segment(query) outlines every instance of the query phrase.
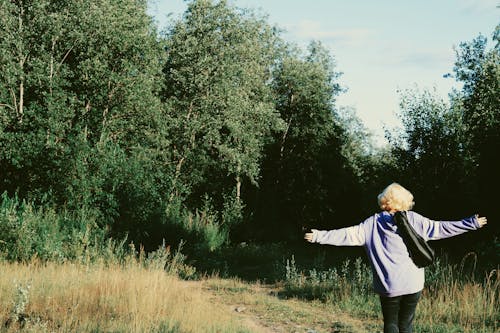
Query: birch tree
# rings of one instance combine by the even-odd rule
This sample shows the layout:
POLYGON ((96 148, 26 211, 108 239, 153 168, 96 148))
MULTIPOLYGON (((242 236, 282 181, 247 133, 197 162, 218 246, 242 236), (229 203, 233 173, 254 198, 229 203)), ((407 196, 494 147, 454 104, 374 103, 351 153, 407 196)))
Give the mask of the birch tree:
POLYGON ((241 202, 242 185, 246 181, 257 183, 259 178, 262 149, 266 139, 272 131, 280 128, 281 120, 273 105, 270 86, 271 70, 275 61, 278 42, 276 31, 261 18, 231 6, 225 1, 215 2, 204 0, 190 2, 182 19, 174 24, 166 33, 167 60, 164 69, 166 83, 163 98, 169 109, 168 122, 172 123, 172 150, 175 156, 176 166, 175 178, 172 187, 171 197, 175 196, 184 183, 194 198, 207 194, 220 203, 224 196, 237 204, 241 202))
POLYGON ((161 45, 151 18, 146 15, 146 1, 126 0, 103 1, 99 0, 70 1, 30 0, 11 1, 0 0, 0 121, 0 190, 16 191, 23 197, 41 198, 46 197, 61 206, 77 208, 86 205, 101 211, 103 224, 110 222, 117 216, 132 220, 150 214, 149 209, 158 203, 160 188, 146 194, 148 182, 162 184, 162 174, 145 172, 164 164, 165 128, 158 93, 161 82, 161 45), (143 190, 142 194, 134 193, 135 197, 150 199, 138 209, 133 209, 130 187, 143 190))

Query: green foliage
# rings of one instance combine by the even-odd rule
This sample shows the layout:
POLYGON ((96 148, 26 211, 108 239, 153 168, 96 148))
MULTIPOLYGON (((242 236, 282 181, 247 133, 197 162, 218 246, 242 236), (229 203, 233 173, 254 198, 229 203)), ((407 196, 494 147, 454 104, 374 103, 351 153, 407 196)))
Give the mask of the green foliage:
POLYGON ((286 272, 283 278, 284 282, 284 295, 309 299, 320 299, 325 302, 348 312, 361 316, 377 317, 379 312, 378 301, 372 290, 372 275, 370 267, 359 258, 352 262, 347 258, 340 266, 324 270, 318 269, 314 267, 309 269, 299 268, 293 256, 286 261, 286 272))
POLYGON ((170 22, 169 28, 160 35, 146 11, 147 0, 0 1, 0 191, 7 193, 3 201, 0 245, 4 258, 26 260, 35 256, 47 259, 93 258, 97 250, 112 258, 123 250, 125 239, 152 251, 165 242, 174 246, 185 240, 188 253, 194 257, 214 253, 232 241, 267 240, 298 240, 309 226, 333 228, 354 224, 375 209, 375 196, 385 184, 396 179, 413 190, 423 211, 443 215, 476 207, 495 220, 494 189, 500 187, 496 155, 499 149, 499 26, 494 32, 492 49, 484 36, 458 46, 455 77, 464 84, 462 91, 454 93, 449 105, 429 92, 411 91, 402 96, 401 113, 405 129, 390 134, 391 147, 375 149, 354 111, 336 106, 336 98, 342 91, 334 57, 318 42, 311 42, 305 54, 280 38, 280 31, 254 12, 234 7, 226 1, 192 0, 183 16, 170 22))
POLYGON ((176 164, 176 171, 171 191, 177 191, 179 184, 184 184, 190 189, 189 202, 190 207, 200 207, 202 203, 197 199, 208 193, 220 211, 227 195, 233 193, 238 201, 241 196, 241 185, 246 180, 255 183, 258 179, 263 146, 271 131, 279 128, 281 121, 272 104, 270 86, 266 83, 271 79, 270 70, 275 58, 277 38, 275 32, 263 19, 229 6, 225 1, 191 1, 182 20, 174 23, 165 36, 167 56, 164 68, 166 85, 162 96, 168 108, 168 121, 171 125, 172 150, 176 164))
MULTIPOLYGON (((481 212, 487 215, 493 220, 497 220, 500 216, 495 208, 496 203, 494 199, 496 190, 500 184, 500 176, 498 172, 500 165, 497 155, 500 150, 500 113, 499 109, 500 101, 500 69, 499 24, 493 35, 493 40, 497 44, 492 48, 488 50, 486 37, 480 36, 470 42, 461 43, 457 51, 457 58, 454 69, 457 79, 463 83, 463 90, 455 97, 462 112, 464 125, 469 135, 467 142, 474 165, 473 171, 478 190, 476 194, 481 212)), ((500 229, 496 223, 492 235, 498 235, 500 229)))
MULTIPOLYGON (((129 196, 149 198, 156 204, 161 186, 143 187, 145 174, 165 163, 166 156, 162 148, 163 136, 162 111, 157 93, 161 84, 160 47, 152 21, 146 14, 146 1, 68 1, 57 4, 52 1, 38 1, 2 2, 1 35, 2 51, 0 55, 0 143, 0 166, 4 172, 0 181, 0 189, 37 201, 45 196, 57 206, 75 210, 90 206, 98 208, 100 227, 108 227, 120 214, 129 219, 130 212, 120 210, 126 205, 130 208, 129 196), (128 174, 138 175, 125 185, 120 177, 128 174), (136 189, 133 193, 125 193, 132 187, 136 189)), ((145 206, 140 214, 143 219, 154 219, 151 206, 145 206)))
POLYGON ((16 291, 15 300, 13 301, 13 305, 10 316, 9 320, 14 323, 22 323, 25 319, 26 315, 25 311, 26 307, 29 303, 29 292, 31 287, 29 284, 25 285, 19 284, 16 283, 16 291))
POLYGON ((174 243, 180 239, 184 240, 191 250, 199 255, 207 252, 211 252, 219 248, 228 241, 228 231, 227 227, 219 223, 217 215, 211 206, 209 201, 205 201, 204 208, 191 212, 184 208, 179 202, 170 205, 167 211, 164 229, 162 234, 166 235, 167 240, 174 243))
MULTIPOLYGON (((76 213, 61 212, 57 213, 54 209, 47 205, 36 208, 32 203, 21 201, 16 197, 10 198, 4 192, 0 206, 0 258, 12 261, 21 261, 28 262, 36 260, 61 262, 69 260, 86 264, 120 264, 124 265, 139 264, 151 269, 163 269, 168 273, 187 279, 196 277, 196 269, 186 263, 186 256, 180 252, 185 242, 180 242, 176 251, 172 251, 165 243, 154 251, 145 253, 143 246, 138 252, 133 243, 126 245, 126 239, 115 241, 98 228, 95 222, 95 215, 90 211, 82 210, 76 213)), ((218 246, 217 235, 212 235, 202 226, 195 226, 197 234, 195 239, 203 244, 218 246), (207 239, 201 239, 204 235, 207 239), (215 239, 209 239, 210 235, 215 239)), ((223 241, 227 238, 222 237, 223 241)))
MULTIPOLYGON (((399 131, 394 130, 386 133, 391 147, 388 168, 392 175, 391 181, 398 181, 411 189, 416 198, 416 209, 437 219, 449 219, 449 215, 458 217, 479 213, 487 216, 491 220, 497 220, 499 216, 494 207, 495 190, 500 184, 500 178, 497 171, 499 167, 497 155, 500 148, 499 128, 500 120, 498 111, 500 103, 500 50, 497 45, 489 50, 485 36, 480 36, 470 42, 461 43, 456 51, 457 57, 454 68, 455 78, 463 83, 462 91, 452 91, 449 104, 431 92, 407 91, 402 94, 399 115, 403 123, 403 129, 399 131)), ((490 244, 495 242, 499 229, 497 224, 491 224, 489 233, 476 233, 467 238, 470 244, 477 244, 479 239, 487 239, 490 244)), ((464 255, 467 247, 457 239, 443 242, 453 249, 457 255, 464 255)), ((498 34, 494 34, 493 38, 498 40, 498 34)))
POLYGON ((33 203, 22 201, 16 197, 11 198, 4 193, 1 200, 0 211, 0 256, 9 260, 29 261, 34 259, 62 261, 68 259, 76 259, 83 260, 86 254, 88 254, 92 247, 101 247, 97 242, 103 239, 102 231, 96 228, 91 211, 82 211, 73 214, 65 212, 58 213, 55 209, 47 205, 37 207, 33 203))
MULTIPOLYGON (((183 279, 192 279, 197 277, 195 268, 186 264, 186 256, 180 252, 184 244, 182 241, 176 251, 172 253, 171 249, 164 244, 155 251, 148 253, 146 258, 142 264, 149 269, 164 269, 169 274, 177 276, 183 279)), ((138 259, 134 257, 136 260, 140 261, 145 256, 141 253, 138 259)))
POLYGON ((467 134, 464 129, 461 111, 452 107, 429 91, 408 91, 402 95, 400 116, 404 127, 402 132, 388 133, 394 160, 397 161, 395 180, 399 180, 411 189, 417 199, 417 204, 420 209, 431 214, 449 215, 466 214, 457 210, 457 206, 472 209, 474 185, 469 178, 463 177, 470 170, 471 164, 470 153, 463 144, 467 141, 467 134), (440 202, 439 207, 435 207, 435 202, 440 202), (430 197, 429 192, 434 193, 430 197))
POLYGON ((71 1, 57 6, 49 1, 27 1, 9 5, 2 0, 3 6, 8 6, 7 17, 2 23, 3 43, 2 50, 0 87, 2 99, 3 120, 0 133, 2 141, 8 149, 2 151, 2 162, 13 169, 11 181, 21 179, 19 173, 32 182, 28 188, 46 190, 58 183, 54 178, 72 172, 70 160, 87 146, 92 150, 110 140, 123 143, 128 138, 133 138, 131 146, 143 141, 152 118, 150 110, 155 110, 153 71, 159 72, 156 39, 148 18, 143 12, 144 3, 130 0, 122 10, 116 10, 119 2, 107 2, 98 7, 90 1, 71 1), (14 26, 6 19, 14 19, 14 26), (52 170, 57 166, 64 169, 52 170), (44 171, 50 174, 36 174, 44 171))
MULTIPOLYGON (((308 55, 300 57, 291 50, 280 60, 275 69, 273 88, 276 96, 275 105, 286 125, 285 130, 275 133, 273 141, 266 146, 266 158, 263 162, 262 181, 256 195, 255 208, 257 222, 265 234, 263 238, 271 236, 275 239, 296 239, 301 236, 301 227, 314 225, 319 226, 327 221, 335 214, 339 214, 339 208, 348 202, 347 198, 355 191, 355 178, 352 166, 343 154, 343 149, 347 135, 335 110, 335 97, 341 92, 337 80, 340 74, 336 71, 334 59, 320 43, 314 42, 310 44, 308 55)), ((343 208, 343 214, 351 210, 343 208)))
POLYGON ((286 292, 295 295, 299 294, 307 298, 319 298, 325 300, 339 301, 346 300, 354 295, 358 296, 369 297, 372 293, 372 275, 370 267, 359 258, 352 263, 350 259, 345 260, 338 268, 331 268, 327 270, 319 270, 315 268, 310 269, 305 272, 298 267, 293 255, 292 258, 286 260, 286 270, 284 278, 286 292))
POLYGON ((2 197, 2 203, 0 207, 1 219, 0 217, 1 253, 8 259, 30 260, 35 255, 43 259, 59 259, 63 254, 58 252, 62 250, 61 241, 61 234, 58 229, 58 217, 53 210, 35 209, 32 205, 22 202, 21 204, 17 198, 9 199, 5 193, 2 197))

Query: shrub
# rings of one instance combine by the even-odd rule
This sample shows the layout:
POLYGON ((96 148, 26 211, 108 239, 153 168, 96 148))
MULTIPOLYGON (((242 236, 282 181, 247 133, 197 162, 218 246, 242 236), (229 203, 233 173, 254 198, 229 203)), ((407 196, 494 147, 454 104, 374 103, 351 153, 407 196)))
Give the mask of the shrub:
POLYGON ((35 259, 58 261, 71 260, 89 260, 102 254, 102 249, 112 247, 114 251, 118 250, 116 244, 112 240, 105 242, 105 232, 97 226, 96 215, 91 209, 83 208, 75 212, 59 211, 47 204, 36 205, 25 200, 21 201, 17 196, 10 197, 5 193, 1 196, 0 207, 0 257, 12 261, 22 261, 26 262, 35 259))
POLYGON ((182 240, 197 254, 215 251, 228 241, 228 229, 221 225, 217 216, 207 201, 203 208, 194 212, 188 210, 179 202, 171 202, 166 211, 166 216, 161 233, 166 237, 168 241, 175 244, 182 240))
POLYGON ((27 261, 35 256, 42 259, 61 259, 64 255, 62 251, 63 236, 59 228, 59 218, 53 209, 46 207, 37 208, 33 205, 24 201, 21 202, 17 197, 9 198, 5 192, 2 196, 0 207, 0 252, 3 257, 12 260, 18 260, 27 261))

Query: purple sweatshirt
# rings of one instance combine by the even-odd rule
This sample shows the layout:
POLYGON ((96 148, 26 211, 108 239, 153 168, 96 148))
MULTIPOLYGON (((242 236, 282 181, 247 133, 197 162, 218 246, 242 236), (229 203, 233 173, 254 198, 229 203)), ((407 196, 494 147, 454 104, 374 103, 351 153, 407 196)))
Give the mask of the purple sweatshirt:
MULTIPOLYGON (((322 231, 313 229, 313 242, 324 244, 340 246, 364 246, 370 260, 373 273, 373 285, 375 292, 381 295, 391 297, 415 293, 423 289, 424 285, 424 269, 415 266, 401 237, 397 232, 397 227, 391 214, 385 211, 369 217, 361 224, 336 230, 322 231)), ((407 216, 410 224, 415 230, 420 235, 426 240, 436 240, 450 237, 461 234, 470 230, 475 230, 479 228, 477 217, 473 216, 459 221, 433 221, 413 211, 408 211, 407 216)))

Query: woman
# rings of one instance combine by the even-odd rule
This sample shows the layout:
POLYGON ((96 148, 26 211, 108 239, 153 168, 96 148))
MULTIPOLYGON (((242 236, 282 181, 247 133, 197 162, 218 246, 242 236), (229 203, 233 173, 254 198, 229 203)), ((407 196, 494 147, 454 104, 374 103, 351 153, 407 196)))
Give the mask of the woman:
POLYGON ((476 215, 459 221, 433 221, 410 210, 414 204, 412 194, 398 183, 392 183, 378 197, 378 203, 383 212, 377 213, 358 225, 335 230, 323 231, 312 229, 312 233, 306 233, 304 237, 308 242, 341 246, 364 246, 368 255, 373 273, 373 284, 375 292, 379 293, 384 320, 384 333, 402 332, 412 332, 412 324, 417 304, 424 286, 424 269, 418 267, 414 264, 402 239, 398 232, 393 216, 396 211, 407 211, 408 223, 426 240, 435 240, 451 237, 472 230, 480 228, 487 223, 487 218, 476 215))

